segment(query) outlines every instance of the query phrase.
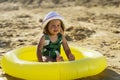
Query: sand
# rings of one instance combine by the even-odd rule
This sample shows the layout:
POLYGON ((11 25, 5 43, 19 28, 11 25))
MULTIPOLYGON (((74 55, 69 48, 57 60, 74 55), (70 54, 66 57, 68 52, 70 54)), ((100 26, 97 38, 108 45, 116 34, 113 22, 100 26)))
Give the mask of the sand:
MULTIPOLYGON (((67 39, 69 44, 74 44, 81 47, 87 48, 93 50, 98 51, 102 54, 107 57, 108 66, 103 72, 97 75, 80 79, 77 80, 120 80, 120 7, 118 6, 94 6, 90 7, 80 6, 75 6, 69 5, 65 6, 65 5, 54 7, 52 3, 50 5, 44 4, 45 7, 42 7, 30 6, 26 8, 20 7, 16 5, 9 4, 13 6, 8 9, 8 7, 3 7, 3 4, 1 4, 0 3, 0 7, 2 6, 2 8, 0 8, 0 59, 1 59, 2 55, 9 51, 23 46, 30 45, 37 45, 42 31, 41 27, 41 23, 44 16, 50 11, 56 11, 61 14, 65 18, 66 22, 66 29, 65 33, 66 39, 67 39)), ((4 73, 0 67, 0 80, 21 80, 5 74, 4 73)), ((3 3, 7 5, 9 3, 3 3)))

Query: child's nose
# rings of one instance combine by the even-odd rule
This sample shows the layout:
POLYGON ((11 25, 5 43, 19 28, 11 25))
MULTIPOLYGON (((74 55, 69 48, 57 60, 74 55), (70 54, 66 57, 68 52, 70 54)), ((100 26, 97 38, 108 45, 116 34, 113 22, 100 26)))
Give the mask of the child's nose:
POLYGON ((54 27, 55 29, 59 27, 57 26, 56 24, 54 27))

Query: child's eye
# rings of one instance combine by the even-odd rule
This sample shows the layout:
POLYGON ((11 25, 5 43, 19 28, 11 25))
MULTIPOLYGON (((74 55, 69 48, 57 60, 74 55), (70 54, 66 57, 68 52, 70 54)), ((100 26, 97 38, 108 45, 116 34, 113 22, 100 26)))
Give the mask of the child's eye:
POLYGON ((56 25, 59 27, 61 25, 56 25))
POLYGON ((52 28, 60 27, 60 25, 52 25, 52 28))
POLYGON ((57 26, 53 25, 52 24, 52 28, 55 28, 57 26))

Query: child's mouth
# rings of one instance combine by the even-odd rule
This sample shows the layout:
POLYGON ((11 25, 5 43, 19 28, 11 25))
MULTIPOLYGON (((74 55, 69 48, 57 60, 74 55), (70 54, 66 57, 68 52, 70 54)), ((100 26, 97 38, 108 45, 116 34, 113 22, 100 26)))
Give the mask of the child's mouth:
POLYGON ((57 32, 59 30, 54 30, 54 32, 57 32))

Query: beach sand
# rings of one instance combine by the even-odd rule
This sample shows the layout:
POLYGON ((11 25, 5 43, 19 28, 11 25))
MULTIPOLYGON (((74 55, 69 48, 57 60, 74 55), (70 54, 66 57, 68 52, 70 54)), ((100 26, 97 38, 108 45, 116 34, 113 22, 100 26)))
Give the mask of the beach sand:
MULTIPOLYGON (((29 45, 37 45, 39 41, 40 35, 42 31, 41 27, 41 23, 44 16, 50 11, 56 11, 62 15, 65 18, 66 22, 66 29, 65 34, 66 38, 68 41, 68 43, 93 50, 98 51, 102 54, 107 57, 108 66, 103 72, 94 76, 78 79, 76 80, 120 80, 120 7, 118 6, 108 6, 110 5, 104 6, 94 6, 90 7, 73 5, 72 3, 63 4, 58 6, 57 7, 52 4, 54 3, 49 3, 49 5, 44 3, 39 7, 37 6, 25 6, 25 8, 20 5, 6 2, 7 3, 1 3, 0 6, 0 60, 2 56, 2 55, 11 50, 21 47, 29 45), (9 6, 3 6, 7 4, 9 6)), ((21 80, 8 75, 3 72, 1 68, 0 69, 0 80, 21 80)))

